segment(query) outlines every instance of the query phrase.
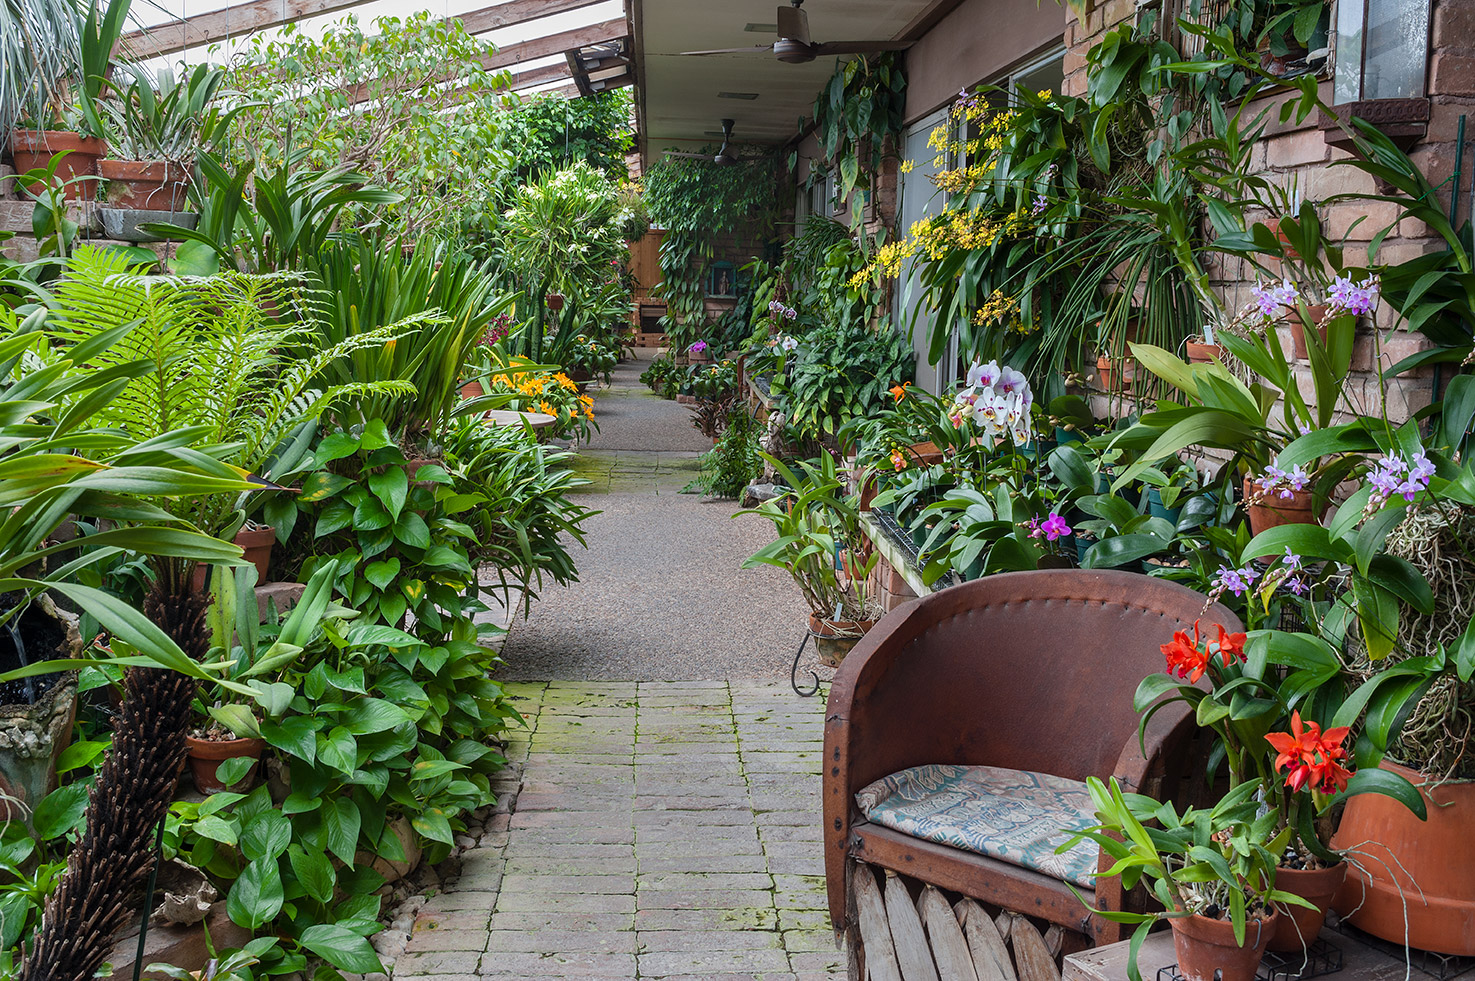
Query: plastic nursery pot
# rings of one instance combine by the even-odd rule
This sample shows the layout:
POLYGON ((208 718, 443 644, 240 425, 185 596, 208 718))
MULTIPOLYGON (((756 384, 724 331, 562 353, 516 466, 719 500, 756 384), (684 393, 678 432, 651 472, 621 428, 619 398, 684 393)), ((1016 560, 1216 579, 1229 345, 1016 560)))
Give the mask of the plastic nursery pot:
POLYGON ((1223 360, 1227 350, 1221 345, 1208 343, 1195 339, 1191 339, 1186 342, 1187 360, 1191 363, 1210 363, 1217 360, 1223 360))
MULTIPOLYGON (((1309 360, 1309 354, 1305 336, 1305 326, 1298 310, 1287 318, 1292 343, 1293 355, 1296 359, 1303 361, 1309 360)), ((1323 322, 1329 309, 1325 304, 1311 305, 1307 309, 1311 322, 1315 327, 1320 341, 1324 347, 1327 340, 1327 328, 1323 322)))
POLYGON ((227 760, 242 757, 253 757, 257 762, 234 787, 238 789, 249 789, 254 783, 259 767, 259 761, 266 745, 264 740, 257 738, 243 738, 224 740, 205 740, 187 736, 188 762, 195 787, 202 794, 218 793, 233 788, 219 781, 217 774, 218 767, 227 760))
POLYGON ((1351 870, 1332 904, 1348 922, 1373 935, 1398 944, 1405 944, 1404 911, 1407 915, 1406 943, 1417 949, 1458 956, 1475 956, 1475 834, 1475 781, 1442 782, 1385 760, 1379 767, 1402 776, 1419 787, 1427 808, 1427 821, 1422 821, 1400 803, 1376 793, 1351 796, 1331 847, 1342 850, 1355 849, 1360 859, 1351 870))
MULTIPOLYGON (((1260 502, 1246 504, 1252 533, 1256 535, 1270 528, 1290 524, 1317 524, 1317 518, 1313 509, 1313 494, 1309 491, 1291 491, 1291 498, 1282 498, 1279 492, 1264 493, 1260 502)), ((1246 475, 1243 482, 1244 501, 1250 502, 1258 490, 1250 476, 1246 475)))
POLYGON ((1326 868, 1314 869, 1277 868, 1275 882, 1276 888, 1299 896, 1313 904, 1314 909, 1291 904, 1277 904, 1279 923, 1269 942, 1268 950, 1284 952, 1300 952, 1317 938, 1334 897, 1346 878, 1348 865, 1345 861, 1326 868))
POLYGON ((1246 920, 1245 946, 1237 945, 1232 924, 1229 920, 1215 920, 1197 914, 1169 919, 1173 934, 1179 974, 1184 981, 1254 981, 1268 944, 1278 927, 1279 913, 1266 919, 1246 920))
POLYGON ((1085 558, 1087 553, 1092 546, 1096 544, 1099 539, 1093 536, 1081 533, 1079 533, 1074 536, 1078 564, 1084 565, 1085 558))
POLYGON ((1150 516, 1165 519, 1176 528, 1181 516, 1182 506, 1168 508, 1164 504, 1158 487, 1150 487, 1147 492, 1147 498, 1150 516))
MULTIPOLYGON (((78 133, 69 131, 53 131, 17 130, 12 133, 11 145, 15 168, 20 174, 35 169, 45 169, 53 157, 63 152, 68 153, 58 164, 55 175, 59 180, 66 181, 78 176, 96 176, 99 160, 107 151, 107 144, 99 138, 82 136, 78 133)), ((92 199, 96 189, 96 181, 68 185, 64 196, 70 200, 92 199)), ((40 183, 31 186, 33 191, 40 188, 40 183)))
POLYGON ((97 162, 97 175, 107 181, 106 200, 111 207, 126 209, 145 209, 163 211, 183 211, 187 204, 188 170, 179 164, 166 160, 136 161, 103 158, 97 162))
POLYGON ((831 667, 839 667, 848 653, 875 624, 876 620, 848 621, 832 621, 811 613, 809 617, 809 632, 814 641, 820 662, 831 667))

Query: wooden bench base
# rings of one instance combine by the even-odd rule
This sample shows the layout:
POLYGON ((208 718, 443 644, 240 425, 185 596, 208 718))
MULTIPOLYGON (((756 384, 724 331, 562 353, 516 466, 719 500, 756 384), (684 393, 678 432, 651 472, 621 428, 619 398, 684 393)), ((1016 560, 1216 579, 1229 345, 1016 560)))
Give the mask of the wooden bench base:
POLYGON ((1043 935, 1026 916, 1005 910, 992 916, 979 902, 966 897, 951 905, 941 889, 853 859, 847 867, 847 891, 851 928, 846 932, 849 981, 985 981, 1062 981, 1058 963, 1065 948, 1078 949, 1085 938, 1074 937, 1057 925, 1050 925, 1043 935))

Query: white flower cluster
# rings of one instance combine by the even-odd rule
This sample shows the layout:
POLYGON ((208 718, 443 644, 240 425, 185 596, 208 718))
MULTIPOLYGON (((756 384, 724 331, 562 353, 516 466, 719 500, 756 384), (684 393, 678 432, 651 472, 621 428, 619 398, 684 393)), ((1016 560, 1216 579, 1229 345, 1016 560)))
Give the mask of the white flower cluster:
POLYGON ((975 362, 968 371, 965 386, 957 395, 949 411, 949 416, 954 426, 961 428, 965 422, 971 422, 990 438, 1008 434, 1018 446, 1027 443, 1030 437, 1030 410, 1033 403, 1033 396, 1027 380, 1023 374, 1007 366, 1000 367, 996 361, 985 364, 975 362))

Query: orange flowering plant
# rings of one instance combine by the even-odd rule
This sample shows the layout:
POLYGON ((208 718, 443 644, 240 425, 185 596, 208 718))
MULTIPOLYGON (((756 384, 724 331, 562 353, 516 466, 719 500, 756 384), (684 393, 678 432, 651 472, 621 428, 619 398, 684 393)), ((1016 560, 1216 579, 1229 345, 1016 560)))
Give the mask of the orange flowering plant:
POLYGON ((1142 714, 1141 731, 1158 711, 1175 702, 1187 703, 1199 725, 1217 736, 1207 764, 1211 775, 1222 765, 1227 768, 1231 785, 1254 782, 1261 802, 1292 835, 1293 848, 1329 863, 1341 859, 1328 847, 1339 803, 1353 793, 1375 792, 1391 796, 1422 815, 1423 800, 1408 781, 1376 766, 1394 721, 1418 687, 1415 676, 1395 667, 1354 686, 1332 648, 1322 638, 1276 630, 1233 632, 1216 623, 1205 628, 1200 620, 1189 630, 1177 630, 1162 648, 1165 670, 1140 682, 1133 704, 1142 714), (1350 739, 1355 728, 1363 734, 1356 744, 1350 739))

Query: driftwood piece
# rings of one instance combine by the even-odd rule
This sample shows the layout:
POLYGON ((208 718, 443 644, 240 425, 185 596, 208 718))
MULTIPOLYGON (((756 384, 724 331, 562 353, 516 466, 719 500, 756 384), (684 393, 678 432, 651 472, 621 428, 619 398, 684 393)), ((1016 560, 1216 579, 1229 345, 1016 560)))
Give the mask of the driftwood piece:
POLYGON ((872 981, 902 981, 902 975, 896 956, 884 902, 873 873, 867 864, 856 862, 853 869, 852 881, 858 913, 866 969, 872 981))
POLYGON ((1011 924, 1011 937, 1016 964, 1020 981, 1061 981, 1061 975, 1038 930, 1023 916, 1015 915, 1011 924))
POLYGON ((919 917, 905 885, 896 874, 887 870, 884 896, 886 911, 897 956, 904 981, 940 981, 919 917))
POLYGON ((965 898, 958 903, 955 910, 963 928, 979 981, 1018 981, 1003 939, 994 921, 975 900, 965 898))
POLYGON ((949 981, 979 981, 961 926, 939 890, 934 886, 926 885, 919 899, 918 906, 927 934, 939 974, 949 981))
POLYGON ((1051 924, 1044 933, 1043 941, 1053 960, 1059 958, 1064 945, 1064 929, 1058 924, 1051 924))

